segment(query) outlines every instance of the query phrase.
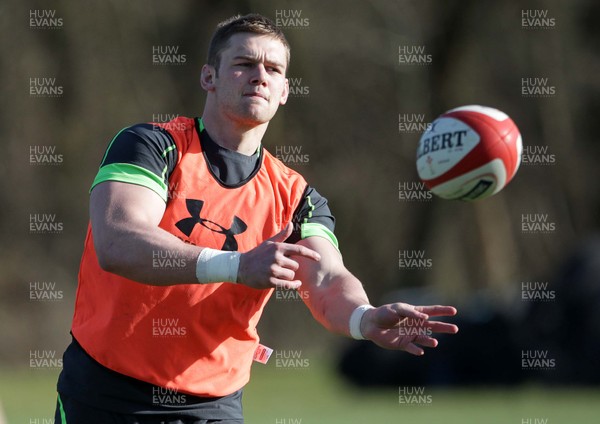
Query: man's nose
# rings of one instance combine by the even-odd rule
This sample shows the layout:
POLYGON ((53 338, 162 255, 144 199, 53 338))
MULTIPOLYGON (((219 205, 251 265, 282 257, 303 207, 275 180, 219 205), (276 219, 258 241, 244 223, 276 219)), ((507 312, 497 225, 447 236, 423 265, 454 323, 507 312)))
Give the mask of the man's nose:
POLYGON ((266 84, 268 74, 264 65, 260 63, 254 67, 252 76, 251 80, 251 84, 262 85, 266 84))

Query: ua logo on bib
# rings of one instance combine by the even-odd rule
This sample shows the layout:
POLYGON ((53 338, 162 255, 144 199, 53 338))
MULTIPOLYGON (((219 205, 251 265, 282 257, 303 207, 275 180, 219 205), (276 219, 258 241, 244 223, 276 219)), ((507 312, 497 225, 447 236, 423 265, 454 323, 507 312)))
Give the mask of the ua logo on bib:
POLYGON ((189 237, 193 230, 196 224, 200 224, 207 229, 225 236, 225 241, 221 249, 227 251, 238 251, 238 244, 235 235, 241 234, 246 231, 247 227, 246 223, 238 217, 234 215, 230 228, 226 228, 219 224, 210 220, 201 217, 200 214, 205 201, 193 199, 186 199, 186 207, 191 216, 178 221, 175 225, 182 233, 189 237))

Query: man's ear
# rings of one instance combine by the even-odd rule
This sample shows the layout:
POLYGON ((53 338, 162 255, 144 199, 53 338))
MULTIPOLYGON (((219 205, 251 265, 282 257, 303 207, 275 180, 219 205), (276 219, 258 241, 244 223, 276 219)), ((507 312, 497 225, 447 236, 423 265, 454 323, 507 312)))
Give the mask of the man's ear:
POLYGON ((285 105, 287 101, 289 94, 289 82, 288 78, 285 78, 285 83, 282 95, 280 101, 280 105, 285 105))
POLYGON ((207 91, 214 91, 215 82, 216 74, 216 70, 212 65, 204 64, 201 71, 201 76, 200 80, 202 88, 207 91))

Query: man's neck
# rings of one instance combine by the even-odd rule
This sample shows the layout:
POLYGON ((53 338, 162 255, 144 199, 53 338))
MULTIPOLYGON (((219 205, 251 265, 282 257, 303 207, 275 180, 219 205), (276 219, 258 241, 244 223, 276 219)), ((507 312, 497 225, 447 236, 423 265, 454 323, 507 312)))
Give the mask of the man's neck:
POLYGON ((268 126, 268 122, 257 126, 250 126, 239 124, 228 119, 220 119, 216 116, 207 112, 206 108, 201 118, 205 128, 214 142, 227 149, 250 156, 256 152, 260 145, 261 141, 268 126))

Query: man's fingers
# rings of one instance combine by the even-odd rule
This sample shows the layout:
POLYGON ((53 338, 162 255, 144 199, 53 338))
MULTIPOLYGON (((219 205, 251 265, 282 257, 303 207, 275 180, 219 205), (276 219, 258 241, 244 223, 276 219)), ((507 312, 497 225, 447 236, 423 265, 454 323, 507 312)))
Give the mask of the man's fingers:
POLYGON ((287 239, 289 238, 292 233, 293 228, 292 224, 288 223, 284 229, 269 239, 268 241, 279 243, 283 242, 287 239))
POLYGON ((434 321, 428 321, 424 326, 430 329, 436 333, 441 333, 454 334, 458 332, 458 328, 456 325, 442 322, 434 321))
POLYGON ((292 244, 282 244, 281 246, 283 254, 286 256, 302 256, 319 262, 321 258, 320 254, 315 251, 304 246, 292 244))
POLYGON ((419 356, 423 355, 424 354, 424 350, 413 343, 410 343, 403 349, 407 352, 414 355, 419 356))
POLYGON ((420 347, 434 348, 437 347, 438 343, 437 339, 433 338, 429 336, 423 336, 419 336, 415 338, 412 342, 407 344, 404 348, 405 351, 414 355, 420 356, 424 354, 424 350, 420 347))
POLYGON ((301 287, 302 283, 301 281, 297 280, 295 280, 289 281, 276 278, 272 278, 271 281, 272 283, 275 288, 292 289, 297 289, 301 287))
POLYGON ((290 256, 294 255, 303 256, 313 260, 318 261, 321 259, 320 255, 315 251, 304 246, 293 244, 287 243, 283 243, 291 236, 293 228, 292 224, 288 224, 283 230, 269 239, 268 241, 279 244, 278 249, 286 256, 290 256))
POLYGON ((293 271, 297 271, 299 267, 299 263, 296 261, 282 254, 282 255, 276 258, 276 265, 293 271))
POLYGON ((410 305, 402 303, 396 303, 391 305, 391 309, 395 311, 397 316, 401 316, 404 318, 422 319, 424 320, 428 319, 428 315, 422 311, 420 311, 416 308, 410 305))
POLYGON ((438 341, 434 338, 429 336, 422 335, 422 336, 415 337, 417 338, 412 342, 421 346, 430 348, 434 348, 438 345, 438 341))
POLYGON ((459 328, 453 324, 435 320, 430 320, 431 317, 444 316, 454 316, 457 312, 455 307, 439 305, 415 306, 399 302, 392 304, 385 305, 375 309, 371 319, 375 330, 370 332, 369 338, 378 345, 390 349, 403 350, 413 355, 420 356, 424 354, 423 348, 436 348, 439 342, 432 334, 437 333, 455 334, 459 328))
POLYGON ((457 311, 454 307, 450 306, 436 305, 429 305, 425 306, 416 306, 415 309, 430 316, 452 316, 456 315, 457 311))
POLYGON ((275 279, 287 281, 293 281, 295 277, 295 271, 281 266, 276 265, 272 265, 271 272, 271 277, 275 279))

